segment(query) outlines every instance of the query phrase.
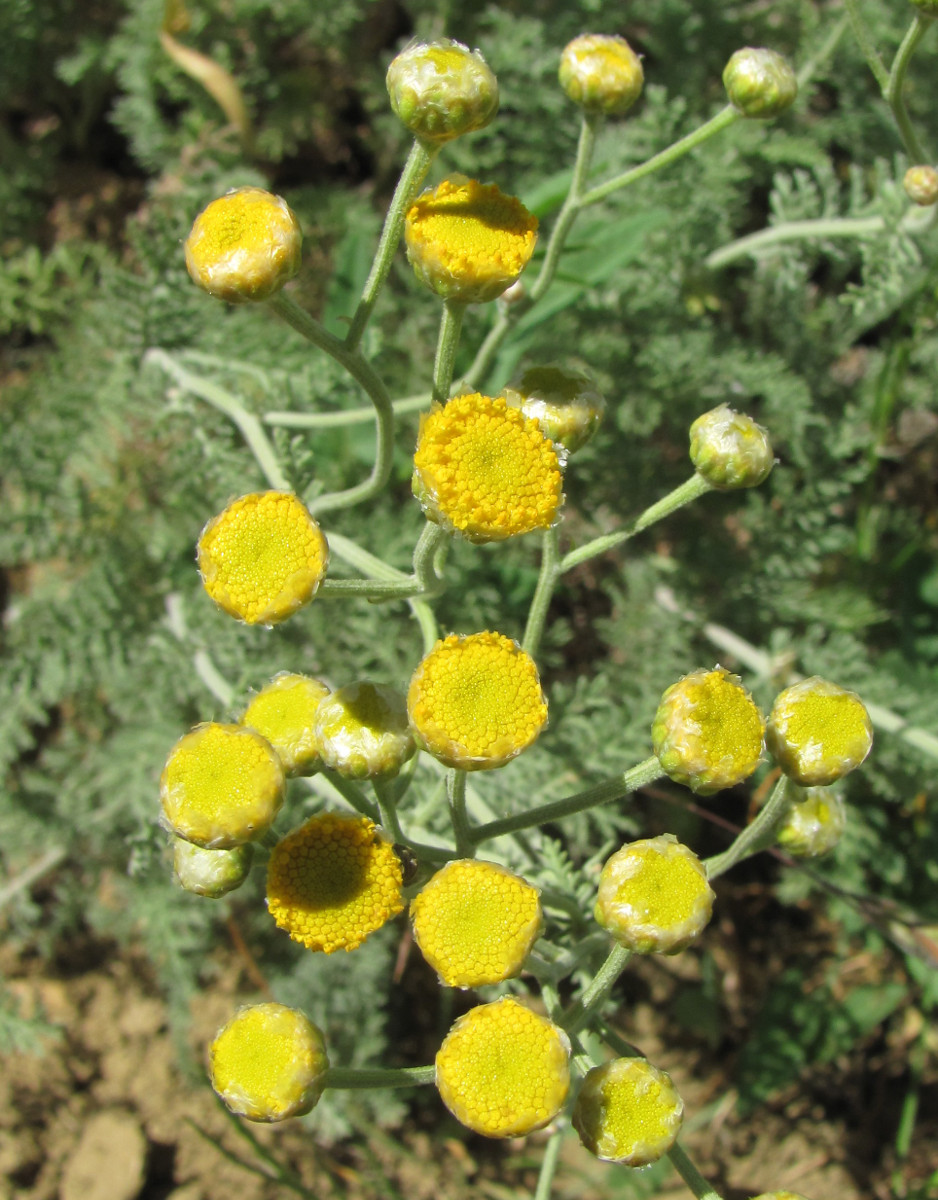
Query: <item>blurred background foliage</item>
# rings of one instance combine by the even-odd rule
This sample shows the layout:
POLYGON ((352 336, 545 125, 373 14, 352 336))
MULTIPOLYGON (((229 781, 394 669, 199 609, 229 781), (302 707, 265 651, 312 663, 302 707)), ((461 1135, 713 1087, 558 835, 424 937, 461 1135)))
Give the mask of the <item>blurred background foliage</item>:
MULTIPOLYGON (((180 247, 196 212, 227 187, 254 182, 286 195, 307 237, 296 297, 338 332, 353 308, 408 141, 388 109, 383 79, 389 58, 411 37, 453 36, 482 50, 502 86, 501 115, 489 129, 446 147, 432 177, 461 170, 524 196, 549 227, 576 144, 577 118, 555 83, 560 48, 582 30, 624 34, 644 57, 646 93, 632 116, 607 127, 598 144, 594 179, 628 169, 722 107, 721 68, 739 45, 769 45, 803 66, 841 18, 837 5, 797 0, 727 5, 717 0, 653 0, 627 7, 600 0, 482 3, 467 0, 196 0, 171 6, 175 37, 224 66, 241 85, 256 137, 249 157, 213 98, 170 59, 159 42, 164 0, 8 0, 0 9, 0 200, 3 265, 0 281, 3 675, 0 684, 0 849, 6 922, 45 954, 79 926, 146 943, 181 1027, 191 991, 209 981, 222 922, 233 911, 280 1000, 299 1000, 325 1028, 338 1063, 378 1061, 402 1002, 385 990, 397 935, 388 929, 349 959, 319 961, 270 935, 260 876, 219 905, 204 903, 173 888, 157 819, 157 777, 170 745, 195 722, 228 716, 193 668, 194 652, 207 650, 239 700, 282 668, 321 674, 336 685, 367 676, 404 687, 421 649, 405 607, 323 601, 272 632, 239 626, 211 607, 193 567, 198 530, 231 497, 263 482, 233 427, 142 360, 150 347, 209 356, 191 367, 232 387, 251 409, 339 410, 363 403, 354 383, 265 311, 225 308, 189 284, 180 247)), ((568 470, 565 533, 575 542, 617 526, 688 476, 687 427, 698 414, 726 400, 770 428, 780 465, 756 492, 709 496, 628 547, 575 571, 557 595, 541 657, 552 705, 550 731, 510 769, 474 780, 475 802, 501 812, 576 790, 647 755, 649 725, 661 690, 684 672, 719 661, 738 670, 767 706, 781 677, 755 674, 708 639, 705 622, 721 626, 804 673, 825 675, 927 731, 938 727, 938 235, 897 230, 904 163, 892 119, 848 30, 791 111, 775 123, 741 122, 706 147, 582 216, 554 291, 518 325, 485 382, 497 390, 517 368, 563 357, 594 372, 610 403, 605 427, 568 470), (771 221, 873 214, 886 218, 880 237, 781 244, 770 254, 709 271, 707 254, 771 221)), ((899 736, 881 732, 869 764, 849 779, 851 830, 836 853, 808 873, 782 871, 764 856, 733 877, 773 886, 779 927, 823 910, 841 948, 874 950, 892 991, 860 996, 847 1014, 828 968, 796 955, 778 981, 754 971, 742 1034, 703 974, 696 1010, 714 1018, 697 1036, 741 1049, 737 1083, 747 1104, 761 1101, 812 1064, 837 1057, 904 1011, 934 1007, 938 876, 934 759, 899 736)), ((542 882, 576 888, 576 869, 630 835, 673 828, 703 853, 723 848, 729 836, 672 787, 631 807, 585 815, 543 833, 533 870, 542 882)), ((536 539, 498 547, 453 546, 439 615, 444 630, 521 632, 538 565, 536 539)), ((401 253, 364 344, 396 397, 429 389, 438 303, 420 291, 401 253)), ((423 518, 408 489, 416 417, 402 420, 393 486, 383 501, 326 523, 404 567, 423 518)), ((372 461, 373 430, 367 423, 305 435, 278 429, 275 439, 292 479, 332 489, 360 480, 372 461)), ((934 144, 933 43, 912 64, 908 100, 913 123, 934 144)), ((888 61, 909 23, 907 4, 862 3, 888 61)), ((493 315, 483 307, 468 312, 459 367, 466 368, 493 315)), ((425 766, 421 823, 440 829, 435 774, 425 766)), ((750 796, 733 792, 706 807, 743 824, 750 796)), ((298 782, 286 826, 318 799, 298 782)), ((341 1103, 313 1119, 328 1133, 344 1130, 341 1103)), ((8 1006, 0 1030, 8 1041, 27 1032, 8 1006)), ((382 1093, 380 1119, 393 1125, 402 1113, 382 1093)))

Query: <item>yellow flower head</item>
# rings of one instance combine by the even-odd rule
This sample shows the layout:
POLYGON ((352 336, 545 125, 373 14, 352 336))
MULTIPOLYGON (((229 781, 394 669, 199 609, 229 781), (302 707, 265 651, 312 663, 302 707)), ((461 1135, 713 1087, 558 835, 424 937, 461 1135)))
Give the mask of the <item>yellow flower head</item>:
POLYGON ((820 787, 800 791, 800 798, 793 804, 778 829, 776 836, 777 843, 788 853, 797 858, 809 858, 818 857, 831 851, 839 842, 847 825, 847 812, 842 798, 831 787, 820 787))
POLYGON ((462 176, 453 176, 418 198, 406 213, 405 234, 408 257, 419 279, 442 298, 468 303, 492 301, 516 281, 532 256, 536 240, 538 221, 517 198, 503 194, 495 185, 485 185, 462 176))
POLYGON ((755 1200, 809 1200, 800 1193, 796 1193, 789 1191, 772 1191, 774 1192, 764 1193, 752 1199, 755 1200))
POLYGON ((319 527, 301 501, 293 493, 272 491, 242 495, 205 526, 198 543, 198 564, 206 591, 223 610, 248 624, 272 624, 282 621, 313 598, 326 572, 328 552, 326 540, 319 527))
POLYGON ((448 38, 434 42, 411 44, 391 61, 386 80, 392 109, 408 129, 427 142, 441 144, 463 134, 480 129, 489 124, 497 112, 499 99, 497 80, 480 53, 448 38))
POLYGON ((185 243, 186 266, 192 279, 198 286, 212 295, 233 303, 266 299, 277 291, 298 272, 301 262, 302 233, 295 215, 282 198, 257 187, 242 187, 231 191, 208 205, 197 218, 185 243))
POLYGON ((921 206, 931 206, 938 203, 938 171, 935 167, 928 165, 917 165, 909 168, 906 172, 903 179, 903 188, 908 198, 914 203, 921 206))
POLYGON ((419 665, 411 681, 407 698, 409 716, 418 745, 448 766, 467 770, 499 768, 533 743, 547 720, 547 707, 534 661, 511 639, 489 631, 467 636, 451 635, 437 643, 419 665))
POLYGON ((496 983, 517 975, 539 934, 542 921, 538 890, 499 865, 475 860, 452 861, 434 875, 409 905, 415 938, 425 959, 438 973, 444 985, 466 988, 496 983))
POLYGON ((724 403, 697 418, 690 427, 690 457, 696 469, 715 489, 728 490, 758 486, 768 477, 775 463, 772 447, 767 431, 748 416, 737 413, 724 403))
POLYGON ((671 834, 627 844, 609 858, 603 867, 594 914, 598 922, 617 941, 639 953, 677 953, 696 938, 710 920, 715 895, 709 885, 705 869, 698 857, 671 834))
POLYGON ((643 72, 640 59, 625 39, 617 36, 584 34, 574 39, 565 47, 561 58, 559 77, 561 86, 569 98, 586 111, 613 116, 622 115, 630 109, 641 93, 643 85, 643 72))
POLYGON ((459 1122, 483 1136, 494 1138, 522 1136, 548 1124, 562 1108, 570 1087, 570 1042, 563 1030, 509 997, 474 1008, 455 1022, 436 1056, 436 1083, 443 1101, 459 1122))
POLYGON ((173 840, 174 877, 179 886, 191 893, 211 898, 219 898, 242 885, 247 877, 253 857, 254 847, 249 843, 230 849, 210 849, 198 846, 179 837, 173 840))
POLYGON ((210 1075, 212 1087, 231 1111, 253 1121, 274 1122, 309 1112, 320 1098, 324 1084, 323 1076, 329 1065, 322 1033, 301 1011, 272 1002, 243 1007, 219 1032, 210 1047, 210 1075))
POLYGON ((709 795, 742 782, 754 772, 762 755, 765 726, 762 716, 738 677, 717 666, 713 671, 699 670, 686 676, 666 690, 659 705, 652 728, 653 749, 663 769, 671 779, 688 787, 700 795, 709 795))
POLYGON ((368 779, 394 777, 417 750, 408 723, 405 699, 395 688, 361 680, 339 689, 321 703, 316 714, 315 737, 324 764, 347 778, 368 779))
POLYGON ((650 1165, 669 1151, 676 1140, 683 1118, 683 1103, 669 1076, 641 1058, 620 1058, 591 1069, 585 1076, 573 1110, 572 1121, 584 1146, 599 1159, 635 1168, 650 1165))
POLYGON ((163 824, 176 836, 210 849, 230 849, 263 836, 274 820, 283 802, 285 786, 284 772, 277 754, 266 740, 253 730, 230 724, 209 723, 198 726, 179 740, 170 753, 161 775, 160 790, 163 824))
POLYGON ((300 674, 281 672, 254 696, 241 718, 241 724, 253 728, 270 742, 280 758, 288 776, 310 774, 319 765, 320 759, 314 728, 316 711, 321 701, 330 694, 330 689, 319 680, 300 674))
POLYGON ((402 910, 402 866, 396 853, 370 820, 364 817, 332 813, 317 814, 277 843, 269 858, 267 884, 267 906, 277 925, 309 949, 331 953, 339 949, 352 950, 402 910))
POLYGON ((547 365, 526 370, 519 379, 503 389, 502 395, 511 406, 519 408, 524 416, 537 422, 542 432, 561 448, 565 455, 573 454, 590 440, 598 428, 605 410, 605 400, 592 379, 584 372, 559 365, 547 365))
POLYGON ((873 731, 869 715, 859 696, 815 675, 803 680, 780 693, 776 698, 771 712, 766 736, 768 748, 786 774, 801 786, 829 785, 862 764, 872 747, 873 731))
POLYGON ((413 490, 428 518, 476 543, 492 542, 554 525, 563 498, 561 464, 553 444, 536 423, 501 398, 492 398, 475 393, 456 397, 442 407, 437 406, 422 419, 414 461, 413 490))

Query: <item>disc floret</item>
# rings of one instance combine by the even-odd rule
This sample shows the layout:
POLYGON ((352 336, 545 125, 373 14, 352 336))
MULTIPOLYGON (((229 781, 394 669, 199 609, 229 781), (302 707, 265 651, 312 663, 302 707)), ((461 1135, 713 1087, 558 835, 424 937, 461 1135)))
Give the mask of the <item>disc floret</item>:
POLYGON ((812 676, 786 689, 777 696, 770 715, 766 737, 768 748, 785 773, 798 784, 805 787, 829 785, 862 764, 872 747, 873 731, 869 715, 858 695, 818 676, 812 676))
POLYGON ((329 687, 319 680, 302 674, 281 672, 254 696, 241 718, 241 723, 254 729, 268 740, 275 749, 289 777, 311 773, 319 765, 320 759, 314 728, 316 712, 322 700, 331 693, 329 687))

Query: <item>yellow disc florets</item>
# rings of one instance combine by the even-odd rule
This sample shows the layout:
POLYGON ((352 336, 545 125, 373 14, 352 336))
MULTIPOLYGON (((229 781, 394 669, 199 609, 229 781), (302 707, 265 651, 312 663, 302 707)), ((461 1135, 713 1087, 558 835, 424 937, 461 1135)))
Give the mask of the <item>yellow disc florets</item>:
POLYGON ((485 185, 462 176, 453 176, 418 198, 406 214, 405 234, 408 256, 419 279, 441 297, 465 303, 483 302, 495 299, 518 278, 533 254, 538 226, 537 219, 514 197, 504 194, 494 185, 485 185))
POLYGON ((873 731, 869 715, 859 696, 815 675, 787 688, 776 697, 770 716, 766 737, 768 748, 786 774, 801 786, 829 785, 862 764, 872 747, 873 731))
POLYGON ((417 667, 408 692, 408 711, 418 745, 448 766, 469 770, 501 767, 535 741, 547 720, 547 707, 534 661, 511 639, 489 631, 467 636, 451 635, 439 642, 417 667))
POLYGON ((637 1168, 651 1164, 667 1153, 675 1142, 683 1120, 683 1102, 668 1075, 640 1058, 620 1058, 591 1069, 584 1078, 573 1112, 572 1121, 585 1147, 599 1159, 637 1168))
POLYGON ((282 621, 313 598, 326 571, 328 550, 324 534, 300 500, 293 493, 272 491, 243 495, 207 524, 198 542, 198 562, 204 585, 211 598, 226 612, 250 624, 272 624, 282 621))
POLYGON ((410 909, 415 938, 427 962, 437 971, 444 985, 465 988, 497 983, 518 974, 540 931, 542 916, 538 890, 497 864, 473 860, 452 861, 434 875, 411 903, 410 909))
POLYGON ((608 35, 584 34, 574 39, 565 48, 561 58, 559 77, 561 86, 571 100, 588 112, 617 116, 626 113, 639 97, 643 86, 643 72, 640 59, 624 38, 608 35))
POLYGON ((709 795, 742 782, 754 772, 762 756, 765 724, 756 705, 737 677, 718 666, 713 671, 699 670, 686 676, 666 690, 659 705, 652 728, 653 747, 662 767, 671 779, 702 795, 709 795))
POLYGON ((548 1124, 558 1113, 567 1097, 570 1083, 569 1063, 570 1043, 564 1031, 509 997, 474 1008, 456 1021, 436 1056, 436 1080, 442 1099, 457 1120, 482 1136, 501 1138, 525 1135, 548 1124))
POLYGON ((797 858, 809 858, 818 857, 831 851, 839 842, 847 825, 847 813, 843 800, 832 787, 819 787, 802 790, 794 787, 796 798, 775 834, 777 843, 788 853, 797 858))
POLYGON ((329 1064, 321 1031, 301 1011, 273 1002, 243 1007, 220 1031, 210 1047, 210 1075, 213 1088, 231 1111, 254 1121, 274 1122, 309 1112, 319 1099, 323 1089, 325 1072, 329 1064))
POLYGON ((360 681, 341 688, 321 703, 316 715, 315 736, 324 765, 348 778, 359 779, 389 778, 397 775, 404 763, 412 757, 416 749, 408 721, 405 699, 395 688, 366 681, 360 681))
POLYGON ((197 727, 178 741, 172 750, 163 769, 160 784, 163 823, 174 834, 197 845, 213 849, 229 849, 261 837, 271 825, 283 801, 285 784, 283 769, 279 757, 267 741, 253 730, 236 725, 209 723, 197 727))
POLYGON ((276 844, 268 861, 267 906, 278 926, 309 949, 331 953, 340 949, 351 950, 402 910, 402 867, 396 852, 366 817, 328 813, 315 816, 276 844))
POLYGON ((210 294, 233 303, 266 299, 297 273, 301 262, 302 235, 295 215, 282 198, 257 187, 241 187, 210 203, 197 218, 185 243, 186 266, 193 281, 210 294))
POLYGON ((315 769, 320 760, 314 730, 315 715, 321 701, 330 694, 330 689, 319 680, 303 675, 284 672, 274 677, 251 701, 240 720, 242 724, 254 729, 267 739, 277 752, 288 775, 303 775, 315 769))
POLYGON ((603 867, 594 914, 597 920, 617 941, 639 953, 677 953, 695 939, 710 920, 715 895, 709 885, 705 868, 697 856, 669 833, 627 844, 609 858, 603 867))
POLYGON ((423 418, 414 460, 413 491, 430 519, 478 543, 496 541, 538 529, 546 529, 555 523, 562 499, 562 474, 556 449, 537 424, 502 399, 470 393, 453 399, 423 418))

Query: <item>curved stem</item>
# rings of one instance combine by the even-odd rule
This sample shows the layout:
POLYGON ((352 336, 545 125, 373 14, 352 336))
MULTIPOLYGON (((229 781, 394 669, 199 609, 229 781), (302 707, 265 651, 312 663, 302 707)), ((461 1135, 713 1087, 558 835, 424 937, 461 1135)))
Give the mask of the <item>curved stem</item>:
POLYGON ((428 520, 418 538, 413 557, 413 573, 422 594, 426 596, 442 589, 443 583, 439 570, 451 537, 444 528, 428 520))
POLYGON ((624 969, 631 956, 631 950, 615 941, 605 961, 582 994, 569 1008, 561 1023, 567 1034, 575 1033, 586 1024, 605 999, 624 969))
POLYGON ((436 1069, 434 1065, 420 1067, 394 1068, 346 1068, 330 1067, 324 1072, 323 1081, 325 1087, 345 1090, 371 1088, 388 1088, 420 1086, 434 1083, 436 1069))
POLYGON ((777 830, 794 802, 795 786, 787 776, 781 775, 768 801, 756 817, 738 836, 729 848, 722 853, 705 860, 704 864, 709 879, 714 879, 723 874, 739 862, 758 853, 773 844, 777 830))
POLYGON ((667 1154, 672 1165, 693 1193, 697 1200, 723 1200, 720 1195, 697 1169, 679 1143, 675 1143, 667 1154))
POLYGON ((876 79, 882 93, 885 96, 889 83, 889 73, 876 47, 873 36, 860 11, 858 0, 843 0, 849 18, 853 33, 871 71, 876 79))
POLYGON ((465 303, 452 300, 445 300, 443 309, 433 370, 432 401, 443 404, 449 397, 460 334, 466 307, 465 303))
POLYGON ((545 531, 542 541, 542 553, 539 577, 530 607, 522 644, 522 648, 532 657, 536 656, 543 631, 550 602, 556 582, 559 577, 559 530, 555 527, 545 531))
POLYGON ((366 575, 383 580, 411 583, 412 577, 386 563, 343 535, 331 531, 326 535, 330 553, 366 575))
POLYGON ((466 808, 466 794, 467 772, 456 768, 451 768, 447 775, 447 795, 455 841, 457 857, 471 857, 473 853, 474 837, 468 819, 466 808))
POLYGON ((411 611, 420 628, 423 642, 424 654, 429 653, 437 642, 439 635, 438 625, 430 605, 423 599, 415 598, 410 601, 411 611))
MULTIPOLYGON (((374 421, 374 408, 370 406, 343 411, 331 412, 301 413, 279 410, 272 410, 264 413, 262 419, 265 424, 272 426, 302 429, 307 428, 334 428, 374 421)), ((392 401, 392 409, 395 416, 423 410, 427 408, 430 397, 425 393, 392 401)))
POLYGON ((891 107, 901 135, 905 149, 914 164, 924 164, 930 161, 927 157, 912 127, 903 95, 903 87, 908 67, 916 49, 933 20, 917 12, 896 54, 889 75, 884 95, 891 107))

